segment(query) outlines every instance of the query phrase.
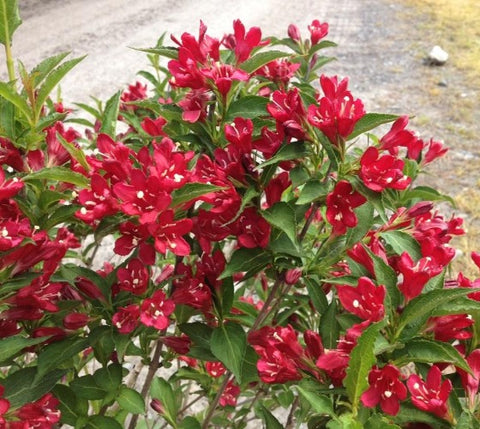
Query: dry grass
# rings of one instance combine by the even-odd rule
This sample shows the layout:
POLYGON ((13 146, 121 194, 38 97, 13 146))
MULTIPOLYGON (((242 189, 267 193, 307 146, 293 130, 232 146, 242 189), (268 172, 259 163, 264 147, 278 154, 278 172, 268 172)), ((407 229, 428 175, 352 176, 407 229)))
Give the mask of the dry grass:
MULTIPOLYGON (((449 146, 454 145, 456 149, 479 154, 479 120, 478 94, 480 86, 480 0, 401 0, 408 6, 406 19, 414 24, 420 33, 419 45, 428 46, 425 41, 438 44, 449 53, 448 72, 440 72, 454 82, 447 92, 431 84, 423 96, 437 101, 445 106, 447 121, 440 121, 441 125, 429 122, 426 118, 419 118, 420 125, 431 126, 438 129, 449 142, 449 146)), ((456 212, 463 216, 466 235, 455 239, 452 244, 463 252, 454 261, 452 273, 461 271, 471 278, 479 277, 478 269, 469 258, 470 251, 480 251, 480 182, 475 179, 479 177, 480 161, 477 155, 474 159, 457 160, 452 159, 438 171, 433 173, 439 177, 453 175, 456 183, 451 187, 456 190, 453 195, 457 205, 456 212)), ((433 75, 436 80, 440 74, 433 75)))
POLYGON ((412 6, 420 13, 428 15, 430 19, 423 24, 437 36, 437 40, 441 41, 442 46, 450 55, 450 60, 459 69, 465 71, 468 77, 473 80, 476 84, 480 84, 480 6, 478 0, 404 0, 404 2, 412 6))

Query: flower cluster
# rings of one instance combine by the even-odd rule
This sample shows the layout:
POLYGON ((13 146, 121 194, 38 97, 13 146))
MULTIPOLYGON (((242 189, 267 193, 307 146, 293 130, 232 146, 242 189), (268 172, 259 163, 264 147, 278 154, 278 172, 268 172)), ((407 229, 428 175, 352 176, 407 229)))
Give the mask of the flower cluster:
MULTIPOLYGON (((447 151, 439 141, 424 141, 408 127, 408 117, 370 112, 350 90, 348 80, 319 73, 320 67, 331 59, 319 54, 335 44, 326 40, 328 24, 313 20, 305 40, 296 25, 290 25, 286 39, 264 38, 260 29, 234 20, 232 33, 215 39, 202 21, 198 35, 187 33, 171 38, 173 45, 145 49, 155 72, 141 71, 147 82, 137 82, 96 108, 80 104, 94 119, 85 119, 48 98, 48 89, 79 60, 64 61, 66 55, 49 58, 31 73, 22 72, 23 87, 18 94, 12 84, 0 84, 0 102, 16 117, 0 122, 0 366, 0 428, 49 427, 62 423, 77 427, 136 427, 139 418, 146 427, 157 425, 145 406, 149 403, 159 419, 172 427, 244 427, 246 419, 262 419, 269 428, 282 425, 269 409, 279 406, 290 408, 289 426, 293 417, 314 427, 408 427, 419 423, 432 427, 477 426, 479 405, 480 340, 477 327, 480 280, 471 280, 461 273, 450 280, 448 268, 456 253, 451 238, 463 234, 461 218, 443 216, 433 202, 448 198, 415 182, 425 167, 447 151), (203 413, 194 413, 189 407, 203 398, 209 404, 203 413), (145 376, 134 380, 141 364, 149 364, 145 376), (389 123, 383 135, 373 136, 375 128, 389 123)), ((471 256, 480 265, 478 253, 471 256)))

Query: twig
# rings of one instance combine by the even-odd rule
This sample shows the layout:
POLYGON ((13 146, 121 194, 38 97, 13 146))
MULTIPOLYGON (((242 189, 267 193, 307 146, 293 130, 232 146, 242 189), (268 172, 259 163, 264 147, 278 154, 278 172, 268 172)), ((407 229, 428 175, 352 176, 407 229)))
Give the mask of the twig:
MULTIPOLYGON (((148 393, 155 374, 160 366, 160 358, 163 345, 161 341, 157 341, 157 342, 153 357, 146 376, 141 392, 141 396, 146 399, 148 393)), ((135 429, 137 424, 139 414, 133 414, 129 424, 128 429, 135 429)))
POLYGON ((218 391, 214 399, 210 405, 209 406, 206 416, 202 425, 202 429, 208 429, 209 423, 212 418, 216 408, 219 402, 221 397, 225 390, 232 374, 230 371, 227 371, 224 378, 223 382, 218 391))
POLYGON ((285 429, 293 429, 294 425, 294 413, 297 408, 299 404, 299 397, 297 396, 292 404, 288 417, 286 422, 285 429))

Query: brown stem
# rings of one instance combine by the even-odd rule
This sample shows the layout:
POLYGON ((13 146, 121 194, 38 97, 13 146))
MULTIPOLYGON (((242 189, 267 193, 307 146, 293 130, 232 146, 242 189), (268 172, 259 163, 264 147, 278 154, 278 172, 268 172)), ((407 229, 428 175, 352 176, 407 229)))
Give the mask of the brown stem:
POLYGON ((288 417, 286 422, 285 429, 293 429, 294 425, 294 413, 299 404, 299 400, 298 396, 297 396, 292 404, 288 417))
POLYGON ((266 300, 255 321, 250 331, 256 330, 259 326, 266 318, 269 312, 269 307, 276 295, 278 290, 283 284, 284 279, 282 274, 279 274, 275 281, 275 282, 271 290, 269 295, 266 300))
POLYGON ((312 206, 311 212, 307 220, 306 221, 304 226, 298 237, 299 242, 302 242, 316 214, 320 205, 320 203, 319 202, 315 202, 312 206))
POLYGON ((214 399, 210 405, 209 406, 206 416, 202 425, 202 429, 208 429, 209 424, 211 419, 212 419, 213 415, 222 395, 226 388, 232 374, 230 371, 227 371, 224 378, 223 382, 218 391, 214 399))
MULTIPOLYGON (((159 340, 157 342, 153 357, 146 376, 141 392, 141 395, 145 400, 150 389, 151 384, 156 373, 160 366, 160 358, 163 344, 159 340)), ((128 429, 135 429, 136 427, 139 415, 137 414, 133 414, 129 424, 128 429)))

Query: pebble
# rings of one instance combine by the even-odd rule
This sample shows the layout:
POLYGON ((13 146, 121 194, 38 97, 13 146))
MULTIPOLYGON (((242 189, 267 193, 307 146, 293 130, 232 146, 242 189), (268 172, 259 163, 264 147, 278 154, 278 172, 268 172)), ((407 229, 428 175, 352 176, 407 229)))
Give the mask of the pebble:
POLYGON ((449 56, 447 52, 443 50, 440 46, 436 45, 432 48, 432 49, 428 55, 427 60, 427 61, 429 65, 443 65, 447 61, 449 56))

